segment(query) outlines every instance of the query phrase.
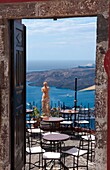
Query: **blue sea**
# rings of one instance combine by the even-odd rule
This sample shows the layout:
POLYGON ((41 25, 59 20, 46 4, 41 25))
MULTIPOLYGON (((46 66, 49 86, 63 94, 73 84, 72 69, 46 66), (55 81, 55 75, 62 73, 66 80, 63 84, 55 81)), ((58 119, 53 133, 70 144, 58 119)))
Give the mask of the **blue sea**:
MULTIPOLYGON (((66 106, 73 107, 74 107, 74 100, 75 92, 74 90, 66 89, 59 89, 55 87, 50 87, 49 96, 50 94, 50 104, 54 107, 59 105, 59 103, 63 105, 64 103, 66 106)), ((27 93, 26 97, 26 101, 27 103, 31 103, 37 105, 40 110, 41 105, 41 101, 42 95, 41 88, 43 87, 32 86, 28 85, 28 83, 27 81, 26 87, 27 93)), ((89 105, 89 107, 92 108, 94 107, 94 101, 95 91, 88 91, 82 92, 78 91, 77 94, 77 106, 83 105, 84 107, 88 107, 88 103, 89 105)))
MULTIPOLYGON (((50 103, 51 107, 63 106, 64 105, 68 107, 74 107, 74 102, 75 92, 74 90, 66 89, 59 89, 55 87, 50 87, 49 96, 50 94, 50 103)), ((28 63, 27 72, 34 71, 48 70, 52 69, 67 68, 71 68, 76 66, 76 67, 82 63, 82 65, 91 63, 89 62, 91 61, 82 62, 78 63, 74 61, 73 64, 71 61, 61 62, 57 61, 53 63, 52 61, 44 61, 46 62, 41 61, 37 61, 33 63, 33 61, 28 63)), ((35 106, 37 106, 40 111, 41 111, 41 102, 42 94, 41 89, 42 87, 33 86, 29 86, 29 82, 27 82, 26 85, 26 103, 27 108, 30 107, 30 103, 35 106)), ((77 94, 77 106, 79 106, 81 105, 85 107, 88 107, 88 103, 90 108, 94 108, 95 98, 95 91, 82 91, 84 92, 78 91, 77 94)), ((92 123, 93 128, 94 130, 94 123, 92 123)))
MULTIPOLYGON (((94 61, 86 60, 52 60, 42 60, 44 61, 38 60, 34 61, 27 61, 27 72, 38 71, 42 71, 56 69, 63 69, 77 67, 80 65, 83 65, 94 64, 94 61)), ((74 107, 74 90, 66 89, 59 89, 55 87, 50 87, 50 95, 51 105, 55 106, 60 102, 61 104, 65 103, 66 106, 74 107)), ((41 99, 42 95, 41 91, 41 87, 31 86, 28 85, 28 81, 26 85, 27 89, 27 95, 26 97, 27 103, 34 102, 38 105, 39 109, 41 106, 41 99)), ((78 106, 81 104, 86 107, 88 106, 88 102, 90 106, 90 107, 94 107, 94 98, 95 92, 93 91, 88 91, 82 92, 78 91, 77 94, 77 104, 78 106)))
POLYGON ((62 60, 64 61, 60 60, 31 60, 33 61, 28 60, 26 65, 27 71, 27 72, 38 71, 42 71, 56 69, 62 69, 71 68, 78 67, 80 65, 85 65, 92 64, 96 63, 92 60, 62 60))

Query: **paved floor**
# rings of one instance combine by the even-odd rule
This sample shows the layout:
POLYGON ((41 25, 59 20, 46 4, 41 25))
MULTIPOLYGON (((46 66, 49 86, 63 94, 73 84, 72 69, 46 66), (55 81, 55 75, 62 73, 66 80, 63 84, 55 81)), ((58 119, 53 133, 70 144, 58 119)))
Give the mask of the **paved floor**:
MULTIPOLYGON (((65 147, 70 148, 73 146, 78 146, 79 144, 79 140, 75 138, 73 138, 65 142, 65 147)), ((66 156, 66 161, 65 165, 68 167, 70 167, 72 164, 72 160, 73 160, 71 156, 67 157, 66 156)), ((95 163, 90 161, 89 160, 88 167, 89 165, 89 170, 95 170, 95 163)), ((81 157, 80 160, 80 164, 85 164, 86 163, 86 159, 83 157, 81 157)), ((36 155, 32 155, 32 162, 33 162, 37 160, 38 160, 38 156, 36 155)), ((55 167, 54 165, 53 170, 57 170, 60 169, 58 164, 56 161, 55 167)), ((43 170, 43 168, 40 168, 40 169, 36 167, 32 169, 35 170, 43 170)), ((27 163, 25 170, 29 170, 29 166, 27 163)), ((78 168, 78 170, 86 170, 86 168, 82 167, 84 168, 78 168)), ((29 156, 27 155, 26 160, 28 163, 28 160, 29 156)), ((72 170, 74 168, 67 168, 68 170, 72 170)), ((49 169, 51 168, 46 168, 49 169)))

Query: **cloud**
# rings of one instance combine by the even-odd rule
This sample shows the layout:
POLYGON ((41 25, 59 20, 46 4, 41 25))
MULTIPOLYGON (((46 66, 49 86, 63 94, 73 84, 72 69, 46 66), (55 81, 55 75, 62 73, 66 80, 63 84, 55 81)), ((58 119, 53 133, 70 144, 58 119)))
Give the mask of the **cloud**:
POLYGON ((60 53, 60 57, 62 57, 62 55, 66 55, 67 51, 68 53, 68 59, 73 54, 77 56, 78 57, 82 56, 83 52, 85 58, 88 58, 87 49, 91 52, 89 52, 89 57, 93 58, 95 56, 96 38, 96 31, 97 27, 96 24, 97 18, 95 17, 85 17, 81 18, 75 18, 59 19, 56 21, 51 20, 53 19, 26 19, 22 22, 26 25, 27 29, 27 42, 28 40, 27 46, 28 46, 27 50, 29 51, 29 55, 33 57, 34 59, 34 54, 40 53, 40 58, 44 58, 44 52, 47 59, 49 58, 50 54, 54 55, 58 52, 60 53), (91 46, 91 51, 90 49, 91 46))
POLYGON ((62 34, 60 33, 64 34, 66 32, 76 32, 76 33, 80 32, 84 31, 82 32, 88 31, 88 32, 93 29, 96 29, 96 18, 88 18, 90 19, 83 18, 75 19, 77 18, 72 18, 70 19, 59 19, 56 21, 51 20, 53 19, 47 20, 48 19, 42 20, 44 19, 36 20, 38 19, 30 20, 23 20, 23 23, 26 24, 28 31, 29 35, 33 35, 41 33, 42 34, 62 34))

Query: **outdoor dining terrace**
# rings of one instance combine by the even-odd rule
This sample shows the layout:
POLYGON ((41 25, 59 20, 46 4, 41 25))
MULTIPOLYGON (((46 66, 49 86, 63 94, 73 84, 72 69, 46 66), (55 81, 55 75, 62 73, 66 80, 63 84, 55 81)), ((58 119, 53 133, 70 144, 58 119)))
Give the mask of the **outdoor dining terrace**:
POLYGON ((42 116, 36 106, 31 109, 27 109, 26 112, 26 155, 27 153, 26 160, 26 164, 25 168, 26 170, 31 169, 37 170, 53 169, 57 170, 58 169, 75 169, 79 170, 82 169, 95 170, 95 161, 94 163, 95 155, 95 130, 91 128, 91 117, 93 116, 93 112, 94 111, 89 108, 85 108, 83 107, 75 109, 67 109, 55 108, 51 109, 49 118, 43 114, 42 113, 42 116))

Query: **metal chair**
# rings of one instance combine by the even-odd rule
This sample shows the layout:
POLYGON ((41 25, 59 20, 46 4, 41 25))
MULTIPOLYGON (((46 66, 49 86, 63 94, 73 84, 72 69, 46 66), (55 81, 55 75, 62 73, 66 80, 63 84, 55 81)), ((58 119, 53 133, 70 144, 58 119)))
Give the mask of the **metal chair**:
POLYGON ((78 114, 77 118, 74 123, 75 123, 75 128, 78 133, 79 137, 81 135, 84 135, 88 128, 89 130, 90 128, 90 111, 89 107, 87 108, 84 107, 83 109, 82 106, 79 110, 79 114, 78 114))
POLYGON ((89 139, 90 144, 89 145, 89 155, 90 159, 89 159, 92 163, 94 156, 95 158, 95 135, 92 134, 89 134, 81 136, 82 140, 82 144, 81 142, 82 148, 83 148, 87 147, 87 143, 89 139))
POLYGON ((71 114, 70 114, 68 109, 66 109, 67 111, 67 113, 64 113, 60 112, 60 117, 63 117, 64 119, 64 120, 60 122, 60 131, 65 133, 69 133, 72 132, 73 122, 71 114))
POLYGON ((72 164, 74 164, 70 167, 67 168, 73 168, 73 170, 77 169, 78 170, 79 167, 86 167, 87 169, 88 170, 88 166, 89 154, 89 140, 88 143, 88 147, 85 149, 83 149, 81 144, 82 140, 83 139, 81 139, 80 138, 79 147, 75 147, 75 146, 65 151, 62 151, 62 152, 64 156, 64 165, 65 163, 65 158, 69 156, 72 156, 73 158, 73 160, 72 164), (84 157, 82 156, 86 155, 86 164, 81 164, 79 160, 80 160, 80 157, 84 157))
POLYGON ((59 146, 59 143, 50 143, 49 141, 49 143, 46 141, 42 139, 41 140, 41 147, 46 149, 45 150, 45 151, 42 155, 42 166, 44 170, 46 170, 48 166, 51 170, 56 164, 56 161, 59 161, 59 169, 62 169, 61 159, 62 153, 60 152, 61 146, 59 146))
POLYGON ((46 150, 42 149, 40 145, 36 146, 33 147, 33 145, 31 139, 31 135, 27 130, 26 135, 26 154, 29 155, 29 162, 26 161, 26 164, 29 164, 29 170, 35 168, 35 167, 39 167, 40 168, 42 164, 41 165, 41 160, 42 156, 41 156, 45 151, 46 150), (39 160, 33 163, 32 160, 32 155, 38 155, 38 158, 37 159, 39 160))
POLYGON ((42 132, 43 134, 43 130, 42 130, 39 128, 28 128, 27 131, 30 135, 31 139, 30 137, 31 142, 31 146, 32 144, 33 146, 37 144, 40 144, 40 137, 42 132))

